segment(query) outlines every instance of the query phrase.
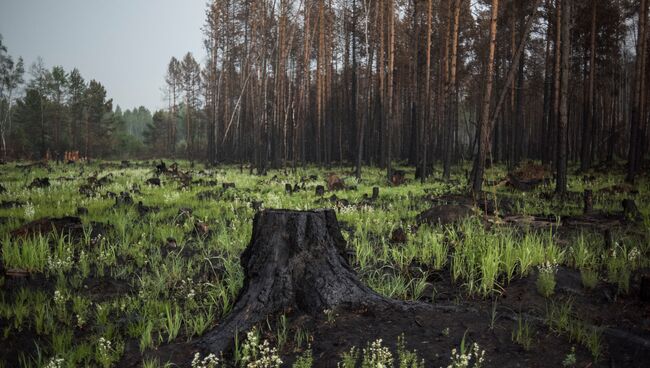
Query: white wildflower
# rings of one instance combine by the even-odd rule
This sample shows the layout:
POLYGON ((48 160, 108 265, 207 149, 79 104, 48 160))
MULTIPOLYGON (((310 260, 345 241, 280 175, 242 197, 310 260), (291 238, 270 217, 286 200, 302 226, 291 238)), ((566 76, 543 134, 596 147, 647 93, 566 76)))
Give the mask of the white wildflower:
POLYGON ((62 358, 54 357, 50 359, 50 361, 43 367, 46 368, 62 368, 64 363, 64 359, 62 358))
POLYGON ((27 202, 24 207, 24 215, 27 220, 31 220, 34 218, 36 210, 32 202, 27 202))
POLYGON ((212 354, 207 355, 205 358, 201 359, 201 354, 198 352, 196 352, 193 359, 191 363, 191 368, 215 368, 218 366, 219 360, 216 355, 212 354))

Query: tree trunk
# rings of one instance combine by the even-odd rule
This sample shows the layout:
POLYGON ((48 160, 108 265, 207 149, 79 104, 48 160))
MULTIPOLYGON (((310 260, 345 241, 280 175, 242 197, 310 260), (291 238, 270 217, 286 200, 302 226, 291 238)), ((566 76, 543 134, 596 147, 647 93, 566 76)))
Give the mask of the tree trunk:
POLYGON ((386 165, 387 179, 390 183, 392 175, 392 129, 395 110, 394 97, 394 71, 395 49, 395 27, 394 0, 388 2, 389 31, 388 49, 387 92, 386 102, 388 105, 388 115, 386 121, 386 135, 387 139, 386 146, 386 165))
POLYGON ((586 101, 586 115, 583 122, 582 146, 581 157, 581 171, 586 171, 591 165, 591 155, 592 149, 589 144, 596 144, 596 141, 592 142, 590 141, 594 138, 592 129, 594 116, 594 94, 595 72, 596 20, 596 13, 597 1, 593 0, 592 3, 590 47, 589 76, 588 89, 588 95, 586 101))
MULTIPOLYGON (((551 27, 547 27, 546 31, 545 54, 544 83, 543 108, 543 114, 540 141, 538 149, 538 153, 542 158, 542 163, 545 164, 552 160, 548 147, 550 133, 551 109, 552 72, 551 70, 552 62, 552 55, 550 51, 550 45, 552 36, 551 27)), ((546 0, 545 6, 547 11, 550 10, 550 0, 546 0)))
POLYGON ((334 210, 305 211, 267 210, 255 214, 251 241, 241 257, 245 275, 244 284, 230 315, 214 330, 201 338, 200 347, 217 354, 230 348, 237 333, 241 334, 257 323, 264 321, 268 315, 291 310, 313 315, 322 314, 325 309, 333 310, 339 308, 351 309, 360 307, 379 308, 400 304, 377 294, 361 282, 346 261, 345 241, 340 232, 334 210))
MULTIPOLYGON (((556 4, 556 32, 555 34, 556 38, 554 44, 554 54, 555 62, 554 60, 553 85, 553 105, 551 123, 552 133, 557 138, 557 130, 559 123, 560 92, 561 72, 561 60, 562 26, 561 16, 562 6, 562 0, 555 0, 556 4)), ((553 162, 555 167, 557 168, 557 139, 551 139, 553 142, 553 162)))
POLYGON ((365 15, 364 26, 365 48, 368 61, 366 69, 366 117, 362 118, 358 120, 359 127, 357 133, 358 134, 357 139, 356 166, 356 177, 361 180, 361 168, 363 160, 364 142, 365 131, 364 126, 365 119, 370 119, 371 110, 370 103, 372 87, 372 75, 371 71, 372 67, 372 57, 370 51, 369 31, 370 13, 369 3, 364 2, 364 9, 365 15))
POLYGON ((532 29, 533 21, 537 12, 537 9, 541 0, 537 0, 535 4, 533 12, 530 16, 524 28, 525 29, 519 44, 509 71, 505 79, 504 88, 500 95, 494 111, 490 120, 489 127, 489 132, 491 135, 491 130, 497 119, 508 94, 508 90, 507 86, 511 84, 514 80, 515 76, 519 69, 519 64, 525 48, 526 41, 530 32, 532 29))
POLYGON ((632 184, 635 180, 636 174, 639 164, 639 152, 643 150, 638 146, 642 139, 642 123, 645 117, 643 112, 644 102, 644 82, 643 78, 645 66, 646 40, 647 30, 646 32, 647 22, 648 0, 640 0, 637 43, 636 52, 637 50, 635 70, 635 83, 634 100, 631 113, 630 138, 628 157, 628 170, 626 180, 632 184))
POLYGON ((485 166, 485 161, 487 157, 487 151, 490 141, 490 106, 493 82, 494 66, 494 58, 496 46, 497 21, 499 0, 492 0, 490 28, 490 42, 487 66, 486 82, 479 125, 478 151, 475 159, 472 178, 472 189, 475 194, 481 193, 485 166))
POLYGON ((561 12, 562 30, 562 51, 561 60, 562 60, 561 85, 560 118, 558 128, 558 148, 557 163, 556 186, 556 194, 562 194, 566 193, 567 185, 567 138, 568 116, 569 80, 569 59, 571 50, 570 35, 570 5, 569 0, 563 0, 561 12))
POLYGON ((460 12, 461 0, 455 0, 453 16, 453 25, 451 35, 450 77, 447 89, 447 104, 448 108, 446 109, 447 117, 447 142, 444 154, 443 169, 443 179, 449 180, 453 146, 453 127, 457 125, 457 118, 456 93, 457 64, 459 28, 460 12))
POLYGON ((426 61, 425 102, 423 105, 425 106, 425 110, 420 129, 421 145, 422 158, 421 161, 420 178, 422 183, 425 182, 427 175, 427 168, 428 164, 427 159, 429 140, 428 136, 431 113, 431 44, 432 20, 432 0, 428 0, 427 8, 427 24, 426 61))

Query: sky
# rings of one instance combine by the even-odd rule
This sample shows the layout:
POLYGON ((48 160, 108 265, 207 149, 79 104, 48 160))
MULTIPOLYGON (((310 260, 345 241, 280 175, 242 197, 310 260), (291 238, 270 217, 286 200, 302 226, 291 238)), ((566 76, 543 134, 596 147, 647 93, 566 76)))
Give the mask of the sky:
POLYGON ((105 85, 109 97, 124 110, 143 105, 151 110, 166 107, 162 90, 167 65, 172 55, 181 58, 189 51, 193 53, 198 62, 203 63, 205 56, 202 44, 202 28, 205 18, 206 0, 0 0, 0 32, 9 54, 16 59, 21 55, 25 61, 26 69, 40 56, 48 68, 59 64, 69 71, 76 67, 87 81, 94 79, 105 85))

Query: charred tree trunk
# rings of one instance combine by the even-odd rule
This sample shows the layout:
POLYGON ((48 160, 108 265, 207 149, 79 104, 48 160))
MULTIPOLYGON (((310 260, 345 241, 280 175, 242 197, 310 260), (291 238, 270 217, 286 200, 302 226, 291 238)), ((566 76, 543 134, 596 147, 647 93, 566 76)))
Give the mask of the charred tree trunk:
POLYGON ((561 12, 562 29, 561 52, 562 67, 561 74, 561 84, 560 115, 558 127, 558 143, 557 162, 556 185, 556 193, 561 195, 565 194, 567 187, 567 167, 568 153, 567 140, 568 118, 569 82, 569 62, 571 49, 570 36, 570 2, 563 0, 561 12))
POLYGON ((427 7, 426 51, 425 94, 425 101, 423 104, 425 108, 423 118, 420 127, 421 148, 420 173, 420 178, 422 183, 426 182, 427 172, 427 156, 429 141, 428 136, 431 113, 431 49, 432 9, 432 0, 428 0, 427 7))
POLYGON ((588 94, 586 103, 585 116, 583 120, 582 148, 581 155, 581 171, 585 171, 589 169, 591 165, 592 153, 593 149, 591 145, 596 145, 598 140, 593 140, 594 114, 594 95, 595 73, 596 31, 596 14, 597 2, 594 0, 592 4, 590 43, 589 80, 588 85, 588 94))
POLYGON ((634 100, 631 111, 630 138, 628 156, 628 165, 626 181, 630 183, 634 183, 639 163, 639 152, 643 150, 638 146, 641 141, 642 127, 642 121, 644 117, 643 109, 644 97, 644 72, 645 64, 644 59, 646 51, 646 36, 648 0, 641 0, 639 10, 638 32, 637 41, 637 58, 635 66, 635 79, 634 100))
MULTIPOLYGON (((552 37, 551 28, 553 27, 547 26, 546 33, 545 63, 544 80, 543 111, 541 140, 537 150, 539 155, 542 157, 542 163, 546 164, 552 160, 550 153, 553 150, 547 149, 550 143, 548 137, 551 131, 551 94, 553 82, 552 75, 552 55, 550 51, 550 45, 552 37)), ((550 12, 550 0, 546 0, 546 10, 550 12)))
POLYGON ((380 309, 392 306, 409 306, 407 304, 382 297, 363 284, 348 264, 345 257, 345 241, 340 232, 334 210, 305 211, 267 210, 256 214, 250 243, 242 255, 241 261, 245 274, 244 285, 230 314, 218 328, 206 334, 200 343, 202 348, 217 353, 229 349, 237 332, 244 332, 257 323, 265 320, 268 315, 289 310, 315 315, 326 309, 367 307, 380 309))
POLYGON ((489 149, 490 135, 490 104, 493 84, 494 64, 494 58, 496 46, 497 21, 499 0, 492 0, 490 28, 490 44, 487 65, 487 72, 486 81, 478 130, 478 151, 475 158, 472 176, 472 189, 474 193, 480 193, 482 189, 483 179, 485 167, 485 161, 487 157, 487 150, 489 149))

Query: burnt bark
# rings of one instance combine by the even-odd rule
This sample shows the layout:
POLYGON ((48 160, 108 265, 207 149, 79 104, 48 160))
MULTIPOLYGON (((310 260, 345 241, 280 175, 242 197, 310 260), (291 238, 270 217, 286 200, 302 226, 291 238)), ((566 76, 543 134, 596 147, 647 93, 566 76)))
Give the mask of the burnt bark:
POLYGON ((340 232, 334 210, 297 211, 279 210, 266 210, 255 214, 251 241, 240 259, 245 273, 244 285, 230 315, 214 330, 205 335, 199 344, 204 349, 217 353, 230 349, 236 332, 242 333, 272 314, 291 310, 311 315, 321 314, 326 309, 353 309, 358 308, 381 309, 392 306, 407 306, 408 304, 384 298, 363 284, 349 265, 345 255, 345 241, 340 232))

